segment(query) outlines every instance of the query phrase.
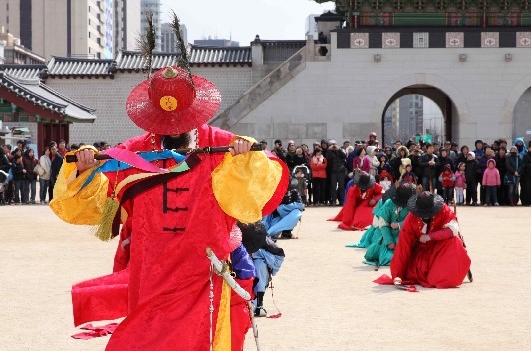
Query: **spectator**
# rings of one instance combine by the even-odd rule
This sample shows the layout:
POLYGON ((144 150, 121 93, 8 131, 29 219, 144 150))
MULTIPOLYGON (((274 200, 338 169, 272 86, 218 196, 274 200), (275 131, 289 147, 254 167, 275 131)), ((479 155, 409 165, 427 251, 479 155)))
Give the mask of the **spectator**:
POLYGON ((37 174, 34 173, 35 166, 38 164, 38 160, 34 157, 34 149, 28 148, 25 152, 23 159, 23 164, 26 171, 26 176, 24 180, 24 195, 23 202, 26 204, 35 204, 36 192, 37 174))
POLYGON ((470 150, 469 149, 467 145, 463 145, 460 150, 461 150, 457 158, 457 163, 466 163, 466 162, 468 159, 468 154, 470 150))
POLYGON ((507 187, 507 194, 508 202, 510 206, 516 206, 519 200, 519 195, 518 188, 520 180, 520 175, 522 171, 523 167, 522 163, 522 159, 519 154, 516 146, 510 146, 510 155, 506 159, 506 165, 507 171, 504 179, 504 183, 507 187))
POLYGON ((285 163, 287 164, 287 161, 286 156, 287 152, 286 150, 282 148, 282 141, 278 139, 274 141, 274 147, 271 151, 274 155, 285 163))
POLYGON ((521 184, 522 182, 521 202, 523 206, 531 206, 531 139, 528 143, 528 148, 527 153, 523 156, 522 163, 523 164, 522 169, 521 184))
POLYGON ((482 156, 484 156, 484 144, 482 140, 479 139, 475 141, 475 149, 473 152, 475 153, 476 159, 477 160, 479 161, 482 156))
POLYGON ((496 167, 496 161, 492 158, 487 161, 487 169, 484 171, 482 179, 482 186, 485 187, 485 198, 483 206, 487 206, 491 205, 495 206, 499 206, 497 199, 497 189, 501 184, 499 171, 496 167))
POLYGON ((57 143, 54 141, 52 141, 49 146, 50 147, 50 151, 51 167, 50 172, 49 195, 49 202, 53 199, 54 194, 53 193, 56 182, 63 163, 63 158, 57 151, 57 143))
POLYGON ((439 175, 438 179, 442 187, 442 195, 444 202, 449 206, 453 200, 453 194, 455 178, 453 171, 450 164, 446 164, 443 170, 439 175))
POLYGON ((466 187, 466 179, 465 174, 466 164, 464 163, 459 163, 459 164, 455 173, 455 181, 454 186, 456 194, 456 198, 455 200, 457 205, 464 205, 464 190, 466 187))
POLYGON ((336 200, 339 206, 343 206, 344 198, 345 176, 346 167, 345 166, 346 157, 345 153, 340 150, 335 140, 330 140, 330 147, 326 155, 327 161, 327 166, 330 171, 330 182, 329 180, 330 188, 330 206, 336 205, 336 200))
POLYGON ((377 178, 378 174, 378 167, 380 164, 377 157, 377 147, 375 146, 367 146, 367 154, 365 157, 369 160, 370 168, 368 173, 374 177, 377 178))
POLYGON ((501 185, 497 190, 497 195, 498 203, 502 206, 508 205, 507 191, 507 187, 504 183, 505 176, 507 172, 506 159, 506 155, 507 151, 505 147, 500 147, 495 157, 496 164, 496 168, 498 169, 501 181, 501 185))
POLYGON ((13 177, 14 187, 14 201, 15 205, 21 205, 24 197, 23 186, 26 174, 26 170, 24 169, 22 157, 19 153, 16 153, 13 159, 13 162, 11 166, 11 172, 13 177))
POLYGON ((525 142, 523 138, 519 137, 517 137, 514 142, 514 146, 516 146, 517 150, 518 154, 519 152, 520 157, 522 157, 526 154, 527 150, 525 146, 525 142))
POLYGON ((466 163, 465 173, 466 185, 466 205, 477 206, 477 184, 480 172, 479 165, 474 152, 469 152, 468 157, 466 163))
POLYGON ((312 175, 313 203, 313 204, 317 206, 321 206, 325 205, 326 199, 325 195, 326 177, 327 177, 326 172, 327 161, 325 157, 324 157, 320 148, 315 148, 310 164, 312 175))
POLYGON ((437 176, 437 163, 438 165, 437 157, 434 153, 434 148, 432 144, 428 143, 426 145, 426 153, 422 155, 419 159, 419 166, 422 171, 422 184, 424 191, 428 191, 433 192, 435 188, 436 184, 437 176))
POLYGON ((265 150, 263 151, 267 150, 267 141, 263 140, 261 141, 260 142, 262 150, 265 150))
POLYGON ((39 181, 40 187, 39 192, 40 204, 47 204, 46 196, 49 186, 51 171, 51 157, 50 146, 46 146, 39 160, 39 164, 44 171, 43 175, 39 176, 39 181))
POLYGON ((409 157, 409 153, 408 149, 404 146, 399 146, 397 150, 396 151, 396 155, 390 162, 391 169, 391 173, 394 179, 398 179, 401 177, 401 173, 400 168, 402 165, 402 159, 407 158, 409 157))
POLYGON ((58 141, 57 152, 58 153, 64 158, 65 155, 68 151, 66 145, 66 141, 62 139, 58 141))

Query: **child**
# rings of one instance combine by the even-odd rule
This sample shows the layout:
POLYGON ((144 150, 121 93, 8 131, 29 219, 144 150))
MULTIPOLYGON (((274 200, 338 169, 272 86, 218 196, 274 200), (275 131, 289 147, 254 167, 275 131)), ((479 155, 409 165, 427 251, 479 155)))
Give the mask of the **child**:
POLYGON ((452 200, 453 196, 453 192, 455 179, 455 175, 454 175, 450 165, 446 164, 438 179, 442 186, 444 202, 448 205, 451 205, 452 200))
POLYGON ((406 157, 401 159, 401 164, 399 167, 399 172, 401 176, 402 178, 403 176, 403 175, 406 171, 406 169, 407 165, 411 165, 411 159, 406 157))
POLYGON ((308 205, 308 196, 307 198, 308 192, 308 182, 307 178, 303 169, 304 168, 309 171, 307 167, 303 165, 295 167, 293 173, 298 182, 297 190, 301 196, 303 204, 308 205))
POLYGON ((466 184, 465 171, 466 166, 464 162, 460 162, 458 166, 458 169, 455 173, 455 181, 454 185, 456 194, 456 198, 455 200, 458 206, 459 205, 463 205, 464 203, 464 189, 466 188, 466 184))
POLYGON ((402 175, 400 179, 400 183, 407 183, 418 184, 418 178, 414 172, 412 170, 412 166, 410 162, 408 163, 410 164, 406 164, 404 173, 402 175))
POLYGON ((391 186, 393 182, 393 179, 391 175, 388 170, 383 169, 379 174, 379 183, 382 187, 384 191, 387 191, 391 186))
POLYGON ((482 185, 485 189, 485 199, 484 206, 488 206, 491 204, 495 206, 499 206, 497 199, 497 189, 501 184, 499 172, 496 167, 496 163, 494 159, 489 159, 487 162, 487 169, 483 172, 482 185))

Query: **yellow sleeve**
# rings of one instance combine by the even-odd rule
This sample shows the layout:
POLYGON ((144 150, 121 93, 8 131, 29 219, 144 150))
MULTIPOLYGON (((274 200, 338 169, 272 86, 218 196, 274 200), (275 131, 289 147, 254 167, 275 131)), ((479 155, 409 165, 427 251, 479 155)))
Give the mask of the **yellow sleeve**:
MULTIPOLYGON (((53 199, 50 203, 50 207, 54 213, 64 221, 72 224, 91 225, 99 225, 108 191, 108 179, 101 173, 97 173, 91 181, 82 190, 81 188, 91 173, 94 168, 86 170, 76 177, 77 169, 75 163, 67 163, 65 158, 56 183, 54 189, 54 195, 53 199)), ((67 155, 72 155, 76 152, 68 152, 67 155)), ((82 148, 92 148, 91 146, 90 145, 82 148)))
MULTIPOLYGON (((272 197, 280 182, 282 175, 282 166, 278 163, 270 160, 263 151, 254 151, 234 156, 227 151, 221 164, 216 167, 212 174, 212 184, 215 197, 222 210, 229 215, 244 223, 254 223, 262 218, 262 210, 267 203, 272 197)), ((240 136, 238 137, 254 143, 257 141, 252 138, 240 136)), ((232 143, 236 137, 233 137, 232 143)))

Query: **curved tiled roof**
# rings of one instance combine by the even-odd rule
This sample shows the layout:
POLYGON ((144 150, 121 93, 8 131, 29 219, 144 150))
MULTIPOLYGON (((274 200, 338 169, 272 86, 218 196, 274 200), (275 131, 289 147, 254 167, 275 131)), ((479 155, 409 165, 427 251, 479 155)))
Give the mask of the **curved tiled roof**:
POLYGON ((115 61, 108 59, 90 59, 72 58, 56 57, 52 56, 52 58, 47 65, 49 76, 58 76, 56 75, 65 76, 113 76, 114 71, 112 69, 115 65, 115 61))
POLYGON ((47 69, 47 67, 45 64, 35 65, 30 65, 8 64, 0 65, 0 70, 14 77, 21 78, 33 78, 38 77, 41 71, 47 69))
MULTIPOLYGON (((119 70, 141 70, 145 69, 145 64, 144 59, 139 51, 127 51, 121 50, 116 57, 116 68, 119 70)), ((175 64, 180 55, 175 53, 154 53, 152 60, 152 68, 155 70, 171 65, 175 64)))
POLYGON ((59 115, 63 116, 67 121, 76 122, 93 122, 97 118, 94 114, 95 110, 78 103, 64 96, 42 83, 38 77, 30 78, 20 78, 12 76, 4 71, 0 71, 0 88, 6 89, 27 101, 59 115))
POLYGON ((208 47, 191 45, 190 63, 193 65, 198 64, 246 64, 250 65, 252 61, 251 47, 208 47))

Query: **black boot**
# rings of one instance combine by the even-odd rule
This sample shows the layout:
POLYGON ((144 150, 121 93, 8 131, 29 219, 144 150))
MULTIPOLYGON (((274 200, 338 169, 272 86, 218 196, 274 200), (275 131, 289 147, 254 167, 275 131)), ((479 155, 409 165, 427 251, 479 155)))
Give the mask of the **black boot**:
POLYGON ((267 316, 267 312, 266 311, 263 307, 263 299, 265 292, 257 292, 257 305, 254 311, 254 316, 257 317, 263 317, 267 316))

